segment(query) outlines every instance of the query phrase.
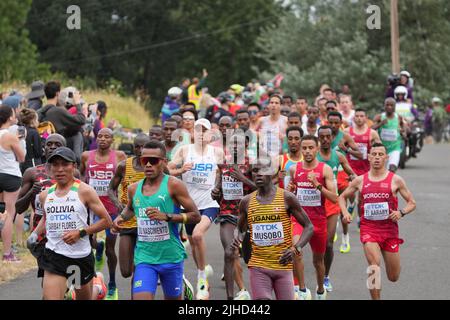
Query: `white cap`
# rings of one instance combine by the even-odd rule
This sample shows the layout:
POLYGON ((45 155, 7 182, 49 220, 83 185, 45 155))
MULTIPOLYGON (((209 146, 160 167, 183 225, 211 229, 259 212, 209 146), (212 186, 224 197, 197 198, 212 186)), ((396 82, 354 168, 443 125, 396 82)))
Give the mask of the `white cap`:
POLYGON ((409 79, 411 77, 410 73, 408 71, 404 70, 405 71, 401 71, 400 74, 400 75, 407 76, 409 79))
POLYGON ((211 125, 210 121, 204 118, 200 119, 199 119, 196 121, 194 126, 200 125, 204 127, 209 130, 211 130, 211 125))
POLYGON ((440 98, 436 97, 435 96, 432 100, 432 103, 442 103, 442 100, 440 98))
POLYGON ((173 87, 168 90, 168 95, 171 96, 177 96, 181 95, 182 91, 179 87, 173 87))

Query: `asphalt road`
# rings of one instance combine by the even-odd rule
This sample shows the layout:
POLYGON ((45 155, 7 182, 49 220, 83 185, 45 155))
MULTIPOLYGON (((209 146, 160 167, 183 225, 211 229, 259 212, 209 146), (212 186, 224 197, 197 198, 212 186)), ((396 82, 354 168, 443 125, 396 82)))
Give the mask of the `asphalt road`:
MULTIPOLYGON (((382 284, 382 299, 450 299, 450 232, 450 145, 426 145, 419 158, 408 161, 406 170, 399 171, 400 175, 405 178, 417 201, 417 211, 400 221, 400 233, 405 242, 401 249, 402 272, 398 283, 389 283, 383 271, 382 284)), ((356 225, 350 225, 351 251, 347 254, 338 253, 340 238, 335 244, 335 259, 331 273, 331 279, 334 289, 327 297, 331 300, 341 299, 346 300, 370 299, 369 293, 366 288, 366 265, 356 225)), ((220 243, 218 226, 213 226, 207 234, 207 261, 214 267, 214 275, 210 279, 211 299, 225 299, 225 285, 220 279, 223 267, 223 251, 220 243)), ((40 280, 35 277, 35 270, 17 279, 0 286, 0 300, 22 299, 27 300, 41 298, 40 280)), ((309 245, 305 250, 305 268, 307 286, 311 289, 315 289, 315 280, 309 245)), ((122 278, 117 269, 117 281, 120 299, 130 299, 130 280, 122 278)), ((193 260, 189 257, 185 265, 187 277, 195 287, 196 272, 193 260)), ((248 273, 244 267, 244 277, 248 284, 248 273)), ((162 299, 160 287, 156 299, 162 299)))

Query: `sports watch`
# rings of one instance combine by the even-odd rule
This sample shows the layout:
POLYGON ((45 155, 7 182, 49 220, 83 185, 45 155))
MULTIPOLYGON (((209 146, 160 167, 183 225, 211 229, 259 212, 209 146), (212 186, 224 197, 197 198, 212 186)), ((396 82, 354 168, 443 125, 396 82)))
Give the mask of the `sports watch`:
POLYGON ((81 238, 82 238, 86 236, 87 235, 87 231, 83 228, 79 230, 80 239, 81 238))
POLYGON ((169 214, 171 213, 167 214, 167 222, 170 222, 173 218, 173 214, 169 214))

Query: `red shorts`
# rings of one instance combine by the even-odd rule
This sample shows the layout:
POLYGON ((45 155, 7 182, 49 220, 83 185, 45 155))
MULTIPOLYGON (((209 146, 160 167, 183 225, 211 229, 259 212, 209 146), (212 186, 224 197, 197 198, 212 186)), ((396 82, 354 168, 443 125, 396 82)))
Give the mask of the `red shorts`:
POLYGON ((297 220, 292 216, 291 215, 292 231, 292 236, 297 236, 295 235, 301 236, 302 232, 303 232, 303 228, 301 224, 297 222, 297 220))
POLYGON ((323 254, 326 252, 327 238, 327 220, 325 219, 311 219, 310 217, 312 224, 313 222, 314 229, 314 233, 312 237, 309 242, 313 253, 323 254))
POLYGON ((368 243, 378 243, 381 249, 386 252, 397 253, 399 250, 400 245, 404 243, 404 240, 399 238, 391 233, 382 232, 378 232, 371 230, 364 230, 361 227, 360 239, 363 244, 368 243))
POLYGON ((344 171, 339 171, 337 175, 337 185, 339 194, 341 194, 349 185, 348 176, 346 172, 344 171))
POLYGON ((334 203, 327 199, 325 199, 325 209, 327 218, 330 216, 340 214, 341 212, 340 208, 338 203, 334 203))

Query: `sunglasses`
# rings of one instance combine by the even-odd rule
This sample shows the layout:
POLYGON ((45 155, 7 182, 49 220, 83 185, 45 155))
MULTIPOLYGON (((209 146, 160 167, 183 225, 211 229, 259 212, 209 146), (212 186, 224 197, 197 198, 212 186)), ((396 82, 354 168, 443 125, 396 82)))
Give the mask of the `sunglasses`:
POLYGON ((195 117, 183 117, 183 120, 190 121, 194 121, 195 119, 195 117))
POLYGON ((153 166, 158 165, 163 159, 164 158, 154 157, 141 157, 140 160, 142 166, 144 167, 149 163, 153 166))
POLYGON ((252 110, 250 111, 247 112, 251 115, 255 115, 258 114, 258 111, 254 110, 252 110))

